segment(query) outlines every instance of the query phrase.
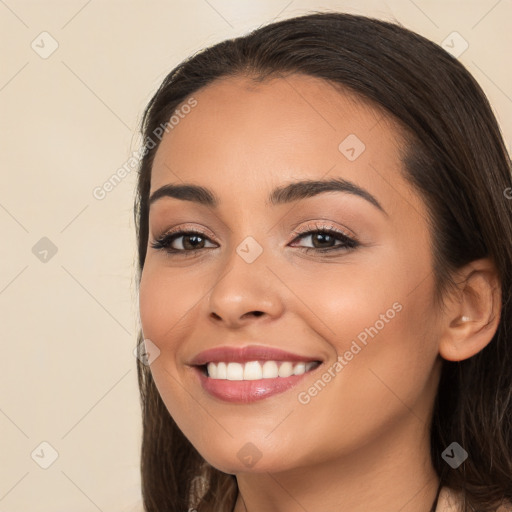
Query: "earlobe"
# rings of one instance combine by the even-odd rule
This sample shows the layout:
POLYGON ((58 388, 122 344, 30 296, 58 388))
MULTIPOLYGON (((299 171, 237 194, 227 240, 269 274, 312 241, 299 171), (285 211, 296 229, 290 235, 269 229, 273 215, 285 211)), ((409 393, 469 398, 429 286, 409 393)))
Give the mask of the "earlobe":
POLYGON ((439 340, 439 353, 444 359, 452 361, 460 361, 471 357, 481 351, 492 339, 498 327, 501 311, 501 287, 495 266, 489 258, 472 261, 459 274, 461 278, 457 292, 446 301, 446 309, 444 315, 444 327, 439 340))

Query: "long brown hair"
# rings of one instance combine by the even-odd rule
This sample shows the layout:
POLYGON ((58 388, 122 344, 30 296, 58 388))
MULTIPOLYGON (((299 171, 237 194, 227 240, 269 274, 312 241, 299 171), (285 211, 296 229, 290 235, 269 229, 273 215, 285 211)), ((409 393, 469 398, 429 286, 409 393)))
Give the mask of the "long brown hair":
MULTIPOLYGON (((138 284, 143 269, 148 241, 148 203, 152 162, 159 143, 153 143, 159 127, 166 124, 178 107, 204 86, 221 77, 244 76, 260 81, 293 73, 299 73, 323 79, 377 105, 402 126, 407 134, 407 146, 403 156, 404 176, 421 195, 428 207, 437 295, 441 305, 444 292, 453 285, 453 272, 473 260, 490 256, 496 265, 502 289, 502 309, 499 326, 491 342, 475 356, 459 362, 444 361, 431 424, 431 459, 442 484, 463 493, 465 511, 492 511, 504 500, 512 501, 512 350, 511 271, 512 267, 511 164, 499 127, 485 94, 471 75, 460 62, 431 41, 396 24, 366 17, 332 12, 314 13, 262 26, 245 36, 223 41, 192 56, 170 71, 144 111, 141 130, 146 145, 140 165, 134 210, 138 247, 138 284), (455 440, 470 454, 465 463, 452 470, 441 457, 442 451, 455 440)), ((149 367, 138 360, 137 365, 143 417, 141 456, 142 489, 145 511, 150 512, 183 512, 193 507, 198 511, 232 512, 238 492, 235 476, 222 473, 207 463, 178 428, 166 408, 155 386, 149 367)), ((143 340, 139 331, 138 344, 143 340)))

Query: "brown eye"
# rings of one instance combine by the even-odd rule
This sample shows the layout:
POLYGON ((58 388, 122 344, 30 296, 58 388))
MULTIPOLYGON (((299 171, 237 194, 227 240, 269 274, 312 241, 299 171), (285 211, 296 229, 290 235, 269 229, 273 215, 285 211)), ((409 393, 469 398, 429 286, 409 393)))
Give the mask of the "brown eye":
POLYGON ((360 245, 357 241, 349 237, 340 231, 332 229, 320 228, 300 233, 298 237, 294 240, 310 240, 312 246, 306 247, 294 244, 293 246, 299 247, 305 251, 327 252, 331 251, 352 249, 360 245))
POLYGON ((331 247, 336 243, 336 238, 329 234, 321 232, 318 232, 314 234, 308 235, 310 237, 314 247, 317 248, 326 248, 331 247))
MULTIPOLYGON (((164 250, 170 253, 191 252, 209 247, 204 244, 212 242, 203 234, 195 231, 178 231, 180 232, 168 233, 151 244, 151 247, 164 250)), ((212 246, 215 247, 214 243, 212 246)))
POLYGON ((171 247, 173 242, 180 238, 183 239, 181 243, 183 250, 193 250, 203 248, 205 243, 205 238, 195 234, 186 234, 188 235, 183 235, 179 237, 175 237, 170 243, 171 247))

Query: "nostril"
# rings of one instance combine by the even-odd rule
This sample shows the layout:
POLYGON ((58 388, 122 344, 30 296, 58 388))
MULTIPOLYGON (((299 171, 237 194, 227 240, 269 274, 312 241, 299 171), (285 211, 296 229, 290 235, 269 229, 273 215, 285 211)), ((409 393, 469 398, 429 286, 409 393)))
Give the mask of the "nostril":
MULTIPOLYGON (((260 311, 251 311, 253 312, 249 312, 243 315, 243 317, 246 317, 248 315, 253 315, 257 317, 264 315, 264 312, 260 311)), ((222 317, 216 313, 215 312, 211 312, 210 314, 211 318, 215 319, 216 320, 222 320, 222 317)))
POLYGON ((242 314, 242 318, 244 318, 248 316, 252 316, 259 317, 265 314, 261 311, 252 311, 247 313, 246 312, 243 316, 242 314))

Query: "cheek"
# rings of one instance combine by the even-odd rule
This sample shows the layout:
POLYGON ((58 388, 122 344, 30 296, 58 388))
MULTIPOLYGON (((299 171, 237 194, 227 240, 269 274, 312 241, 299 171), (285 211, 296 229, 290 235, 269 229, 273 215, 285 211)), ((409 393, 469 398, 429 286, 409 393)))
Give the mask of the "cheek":
POLYGON ((361 252, 352 259, 347 258, 348 265, 341 265, 338 270, 328 269, 316 276, 315 283, 304 283, 303 292, 308 291, 307 302, 315 305, 315 311, 326 328, 326 337, 339 355, 346 354, 349 361, 357 359, 362 363, 374 358, 379 361, 393 361, 393 367, 402 361, 414 365, 414 361, 423 362, 426 354, 432 355, 432 342, 426 343, 425 337, 432 337, 434 327, 430 320, 435 316, 431 298, 434 294, 434 284, 428 254, 421 239, 418 247, 402 249, 398 244, 379 247, 378 258, 374 257, 374 251, 361 252))
POLYGON ((183 432, 189 433, 197 430, 193 420, 197 415, 197 411, 191 412, 198 403, 195 399, 191 401, 191 395, 184 391, 181 374, 182 364, 179 357, 180 351, 180 340, 188 333, 192 332, 193 326, 191 322, 194 307, 198 302, 202 292, 196 287, 188 285, 185 279, 180 280, 176 273, 168 271, 164 268, 153 266, 151 261, 147 261, 142 273, 139 289, 139 304, 141 324, 144 337, 156 345, 160 351, 159 356, 151 362, 150 370, 156 387, 167 409, 183 432))
POLYGON ((194 308, 199 302, 202 295, 200 288, 189 281, 179 278, 176 273, 166 272, 165 268, 157 268, 149 263, 144 267, 139 288, 139 306, 141 323, 145 339, 149 338, 159 346, 160 350, 167 350, 172 340, 191 327, 190 323, 194 308))
POLYGON ((432 277, 425 279, 417 287, 418 275, 425 275, 417 268, 410 268, 410 273, 405 274, 391 262, 386 266, 364 267, 364 272, 353 267, 351 271, 331 272, 329 278, 319 275, 315 287, 308 287, 308 304, 315 304, 317 331, 321 333, 335 351, 338 359, 337 363, 330 363, 313 388, 300 389, 302 402, 319 414, 318 429, 330 423, 326 417, 336 418, 337 425, 350 423, 352 418, 368 418, 367 426, 370 430, 417 405, 422 411, 431 386, 432 368, 437 357, 436 326, 431 323, 434 313, 431 301, 434 291, 432 277))
POLYGON ((434 333, 425 318, 430 315, 428 303, 421 295, 408 295, 395 286, 392 293, 368 293, 366 297, 348 293, 345 299, 338 299, 339 314, 333 307, 329 319, 333 331, 327 339, 338 354, 338 361, 327 368, 305 387, 297 390, 297 405, 294 412, 295 428, 302 433, 299 424, 307 422, 309 432, 316 434, 314 456, 319 461, 330 457, 348 455, 360 446, 371 446, 376 439, 381 439, 390 431, 412 424, 413 429, 421 429, 425 426, 436 388, 436 376, 431 372, 437 355, 434 333))

